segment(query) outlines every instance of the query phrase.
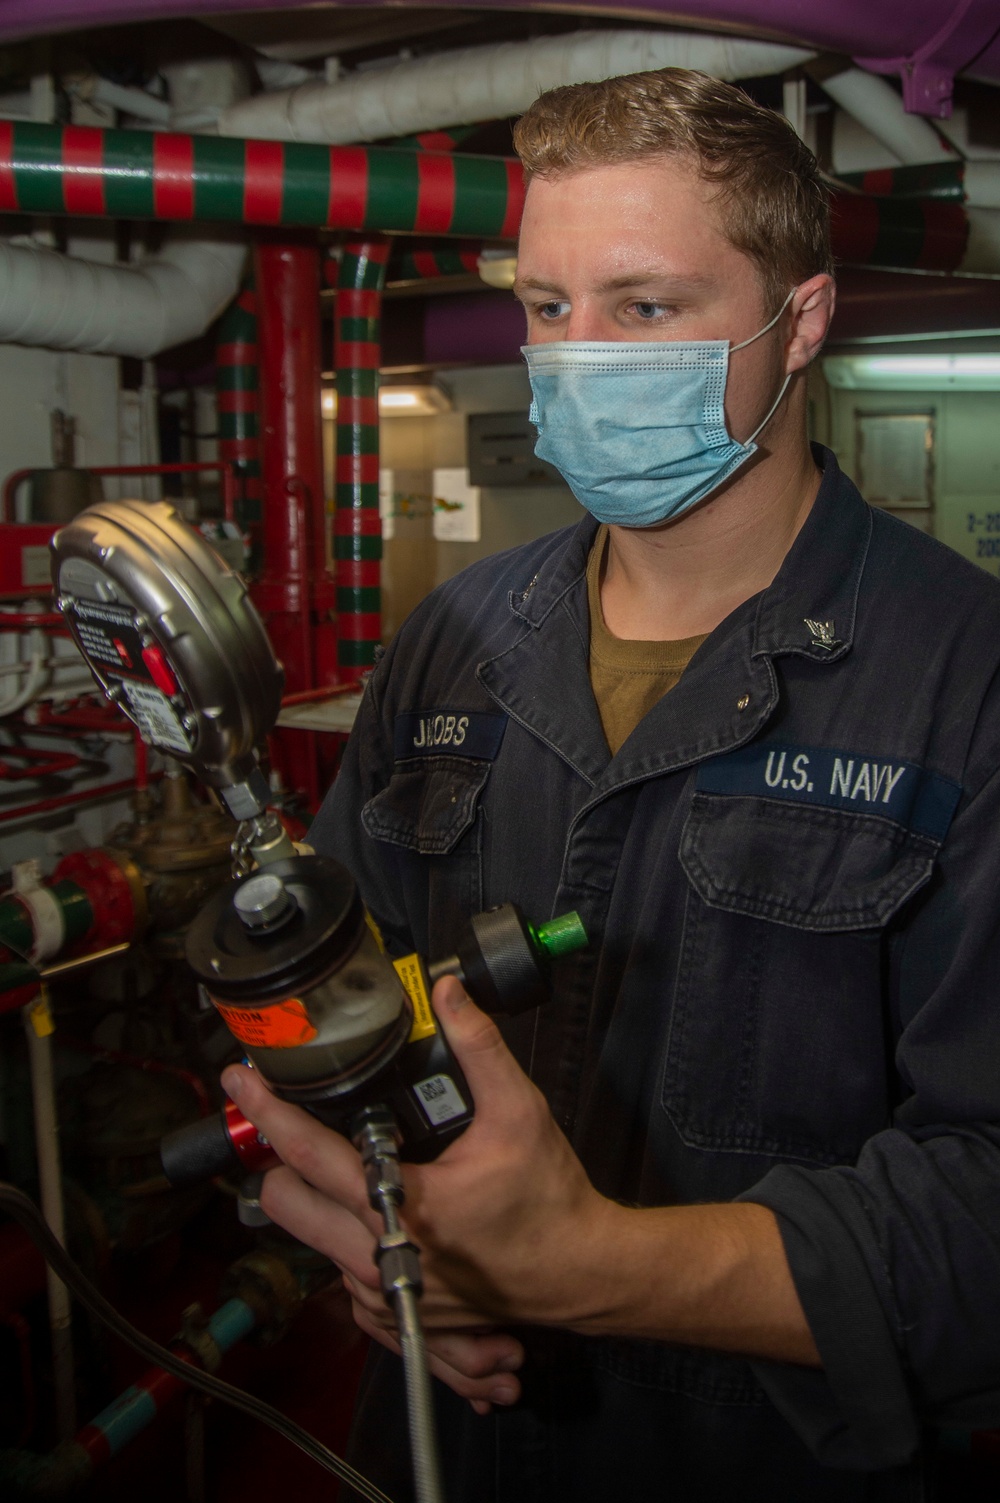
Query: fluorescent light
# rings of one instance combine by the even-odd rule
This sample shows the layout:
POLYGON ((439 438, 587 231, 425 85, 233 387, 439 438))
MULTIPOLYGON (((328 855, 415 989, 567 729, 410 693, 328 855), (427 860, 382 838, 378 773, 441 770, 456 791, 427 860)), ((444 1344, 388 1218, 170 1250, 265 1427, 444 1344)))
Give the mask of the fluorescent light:
POLYGON ((919 390, 924 391, 954 390, 981 391, 1000 390, 1000 352, 974 354, 926 354, 871 356, 830 356, 822 360, 824 375, 831 386, 843 389, 919 390))
POLYGON ((515 280, 517 264, 516 256, 506 250, 486 249, 479 255, 477 263, 479 277, 489 286, 503 290, 511 289, 515 280))
MULTIPOLYGON (((380 417, 413 416, 431 416, 451 412, 452 405, 447 393, 438 386, 429 383, 409 386, 387 386, 380 389, 378 398, 380 417)), ((325 387, 321 393, 321 408, 324 418, 334 419, 337 411, 337 398, 335 390, 325 387)))

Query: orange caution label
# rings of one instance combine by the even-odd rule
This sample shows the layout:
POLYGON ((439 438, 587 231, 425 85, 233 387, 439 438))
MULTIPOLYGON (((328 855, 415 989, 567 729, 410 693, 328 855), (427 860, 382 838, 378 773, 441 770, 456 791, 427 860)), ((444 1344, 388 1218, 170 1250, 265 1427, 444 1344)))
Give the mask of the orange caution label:
POLYGON ((413 1010, 413 1022, 409 1036, 410 1043, 436 1034, 437 1027, 430 1001, 430 995, 424 963, 419 955, 415 953, 395 960, 393 965, 410 999, 413 1010))
POLYGON ((251 1047, 284 1049, 296 1047, 308 1043, 317 1036, 317 1030, 310 1021, 306 1007, 300 999, 293 997, 271 1005, 253 1010, 223 1005, 212 999, 217 1010, 234 1036, 251 1047))

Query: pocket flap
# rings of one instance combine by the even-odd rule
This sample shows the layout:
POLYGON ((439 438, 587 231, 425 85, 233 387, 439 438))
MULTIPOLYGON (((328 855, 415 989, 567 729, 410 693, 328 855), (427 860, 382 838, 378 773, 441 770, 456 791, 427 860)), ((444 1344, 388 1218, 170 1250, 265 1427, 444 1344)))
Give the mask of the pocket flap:
POLYGON ((387 786, 364 806, 361 816, 364 829, 373 838, 428 855, 448 854, 474 822, 478 799, 490 774, 491 762, 450 756, 412 761, 394 772, 387 786))
POLYGON ((939 842, 877 817, 750 796, 724 796, 695 792, 682 836, 679 855, 686 875, 700 897, 709 906, 804 929, 832 932, 881 927, 930 878, 939 842))

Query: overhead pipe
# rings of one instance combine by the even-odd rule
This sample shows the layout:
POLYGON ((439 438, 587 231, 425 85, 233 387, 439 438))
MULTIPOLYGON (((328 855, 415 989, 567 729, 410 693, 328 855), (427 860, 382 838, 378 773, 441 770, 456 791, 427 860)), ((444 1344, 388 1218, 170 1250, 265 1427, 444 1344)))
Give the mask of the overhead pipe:
POLYGON ((347 76, 330 83, 314 81, 246 99, 223 110, 217 122, 220 136, 334 144, 377 140, 521 114, 542 92, 557 86, 604 79, 667 66, 700 70, 726 80, 780 73, 805 63, 814 53, 798 47, 697 32, 610 30, 567 34, 449 51, 406 60, 347 76))
MULTIPOLYGON (((354 230, 514 239, 525 199, 523 177, 517 159, 368 147, 336 147, 71 128, 88 136, 86 169, 65 145, 66 127, 0 121, 0 211, 93 216, 97 214, 173 219, 214 218, 256 224, 297 224, 354 230)), ((971 270, 961 259, 969 211, 955 204, 924 202, 916 219, 905 201, 883 199, 859 211, 856 205, 870 202, 859 195, 835 195, 839 221, 846 224, 859 212, 878 227, 878 234, 852 238, 850 260, 862 243, 873 264, 943 270, 971 270), (892 260, 883 259, 882 242, 889 241, 892 260)))
POLYGON ((483 250, 483 241, 447 242, 419 241, 399 244, 394 247, 387 269, 387 285, 432 279, 478 272, 478 262, 483 250))
POLYGON ((902 164, 920 164, 954 159, 955 153, 925 118, 908 112, 901 97, 886 80, 859 68, 851 67, 828 75, 825 66, 814 69, 818 81, 832 100, 862 125, 902 164))
POLYGON ((381 637, 380 565, 382 542, 379 503, 379 440, 378 377, 381 360, 381 303, 391 245, 386 239, 369 239, 345 243, 339 262, 335 322, 335 363, 337 392, 334 549, 338 632, 338 668, 341 679, 356 680, 374 665, 376 647, 381 637))
POLYGON ((966 161, 955 158, 951 161, 883 168, 849 173, 838 173, 838 180, 867 194, 905 198, 949 200, 984 209, 1000 209, 1000 161, 977 160, 966 161))
POLYGON ((0 243, 0 341, 32 346, 145 358, 201 335, 237 291, 246 257, 246 245, 240 238, 212 239, 172 238, 156 257, 135 266, 114 266, 67 256, 43 247, 0 243))
POLYGON ((334 147, 185 135, 0 121, 0 211, 31 214, 222 222, 270 226, 324 227, 392 233, 449 234, 514 239, 523 207, 524 187, 521 166, 515 159, 381 148, 334 147))

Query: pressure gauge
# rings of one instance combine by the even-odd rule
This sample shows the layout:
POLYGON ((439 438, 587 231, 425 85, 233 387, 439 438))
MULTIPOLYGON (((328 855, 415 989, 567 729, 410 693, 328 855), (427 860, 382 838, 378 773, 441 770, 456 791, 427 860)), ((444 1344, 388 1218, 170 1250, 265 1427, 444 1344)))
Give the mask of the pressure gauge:
POLYGON ((278 719, 284 676, 244 582, 170 504, 130 500, 92 505, 56 533, 52 541, 52 571, 58 607, 102 691, 136 724, 145 742, 188 765, 200 780, 217 790, 236 820, 256 818, 267 804, 268 786, 257 764, 255 748, 278 719))

